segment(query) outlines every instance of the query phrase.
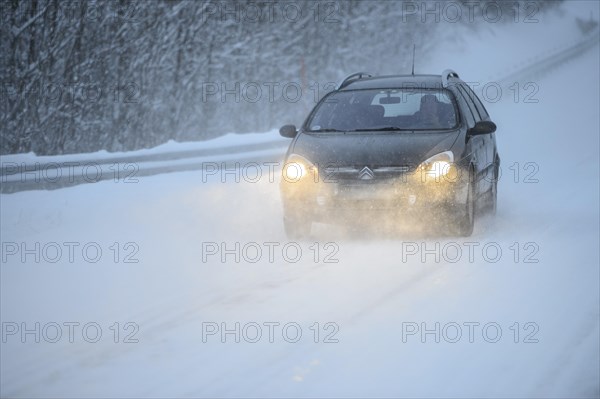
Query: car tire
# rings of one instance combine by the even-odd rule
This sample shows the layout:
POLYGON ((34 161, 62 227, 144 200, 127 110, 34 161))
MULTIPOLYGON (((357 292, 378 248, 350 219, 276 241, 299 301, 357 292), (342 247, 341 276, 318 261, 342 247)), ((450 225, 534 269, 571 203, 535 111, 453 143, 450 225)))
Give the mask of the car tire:
POLYGON ((312 222, 310 219, 299 213, 293 212, 295 213, 286 214, 283 219, 284 227, 285 232, 288 239, 295 240, 307 238, 310 234, 312 226, 312 222))
POLYGON ((471 169, 467 183, 467 197, 464 204, 459 205, 456 213, 457 217, 455 224, 457 234, 464 237, 472 236, 475 220, 476 208, 475 193, 474 174, 471 169))

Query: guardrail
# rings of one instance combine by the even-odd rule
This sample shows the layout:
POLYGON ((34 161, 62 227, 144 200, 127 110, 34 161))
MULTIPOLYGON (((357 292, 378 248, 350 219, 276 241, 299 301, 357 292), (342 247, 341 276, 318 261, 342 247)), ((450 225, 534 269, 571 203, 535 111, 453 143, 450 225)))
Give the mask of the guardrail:
POLYGON ((534 59, 534 62, 519 69, 497 80, 502 87, 507 87, 516 81, 520 81, 528 79, 538 78, 546 74, 552 70, 572 60, 576 57, 581 55, 600 41, 600 34, 597 28, 587 35, 581 40, 548 56, 538 59, 534 59))

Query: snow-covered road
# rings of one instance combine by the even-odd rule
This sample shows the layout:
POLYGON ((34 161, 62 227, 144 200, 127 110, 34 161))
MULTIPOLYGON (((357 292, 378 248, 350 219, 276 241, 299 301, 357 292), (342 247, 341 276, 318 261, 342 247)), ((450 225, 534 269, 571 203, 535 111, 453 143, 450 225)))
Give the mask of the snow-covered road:
POLYGON ((133 184, 110 180, 51 191, 30 191, 0 195, 2 244, 1 285, 1 393, 3 397, 125 397, 129 396, 326 397, 599 397, 599 365, 599 163, 599 53, 597 45, 583 57, 537 81, 539 103, 505 100, 487 106, 496 123, 503 173, 499 183, 499 205, 497 217, 479 219, 473 237, 457 239, 409 228, 390 234, 372 227, 348 237, 337 228, 319 225, 310 241, 293 243, 283 233, 277 174, 264 167, 258 180, 247 167, 240 175, 194 171, 143 177, 133 184))

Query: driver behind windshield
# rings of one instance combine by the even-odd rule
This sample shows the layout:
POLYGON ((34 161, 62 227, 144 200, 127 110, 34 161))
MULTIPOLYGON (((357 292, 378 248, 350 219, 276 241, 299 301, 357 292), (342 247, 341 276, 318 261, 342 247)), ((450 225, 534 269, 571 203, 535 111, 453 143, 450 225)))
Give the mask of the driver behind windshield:
POLYGON ((430 94, 426 94, 421 97, 420 104, 420 109, 415 115, 417 118, 417 123, 424 126, 441 126, 442 124, 440 119, 439 110, 439 102, 435 96, 430 94))

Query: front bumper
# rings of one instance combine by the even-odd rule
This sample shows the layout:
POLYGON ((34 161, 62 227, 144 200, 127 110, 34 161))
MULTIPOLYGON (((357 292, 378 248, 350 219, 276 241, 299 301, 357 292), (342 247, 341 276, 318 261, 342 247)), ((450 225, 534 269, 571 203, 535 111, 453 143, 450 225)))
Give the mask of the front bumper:
POLYGON ((311 178, 295 182, 286 181, 282 179, 281 190, 285 213, 295 212, 316 221, 325 220, 339 216, 346 217, 351 216, 353 212, 394 212, 409 213, 425 209, 430 210, 445 209, 454 207, 458 204, 464 204, 467 196, 467 183, 460 173, 451 178, 434 178, 414 172, 391 178, 363 181, 356 179, 341 179, 333 181, 323 181, 311 178))

